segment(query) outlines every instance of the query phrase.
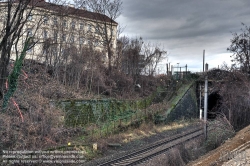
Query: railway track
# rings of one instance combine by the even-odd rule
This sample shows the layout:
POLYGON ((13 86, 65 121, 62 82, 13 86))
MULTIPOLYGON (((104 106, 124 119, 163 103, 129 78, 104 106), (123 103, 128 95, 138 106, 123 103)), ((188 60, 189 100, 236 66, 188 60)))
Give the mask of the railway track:
POLYGON ((183 142, 187 141, 191 139, 199 136, 203 134, 203 129, 201 128, 197 128, 187 132, 175 135, 159 141, 142 148, 139 149, 129 154, 127 154, 118 158, 114 159, 98 165, 99 166, 129 166, 136 165, 156 156, 167 151, 171 148, 183 142))

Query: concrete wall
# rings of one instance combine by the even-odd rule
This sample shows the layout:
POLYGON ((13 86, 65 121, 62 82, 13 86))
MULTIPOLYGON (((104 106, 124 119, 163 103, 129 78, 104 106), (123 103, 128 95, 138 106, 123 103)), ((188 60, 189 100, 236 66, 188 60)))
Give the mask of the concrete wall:
POLYGON ((176 105, 173 105, 172 108, 171 108, 167 110, 166 111, 164 115, 156 115, 155 120, 156 123, 169 123, 175 121, 177 121, 183 119, 187 119, 198 118, 199 116, 198 106, 197 101, 196 93, 196 89, 195 82, 186 92, 176 105))
POLYGON ((193 85, 185 94, 183 97, 173 109, 168 115, 166 120, 167 122, 172 121, 183 119, 185 119, 198 118, 199 116, 198 106, 197 101, 196 93, 195 92, 195 87, 197 87, 193 85))

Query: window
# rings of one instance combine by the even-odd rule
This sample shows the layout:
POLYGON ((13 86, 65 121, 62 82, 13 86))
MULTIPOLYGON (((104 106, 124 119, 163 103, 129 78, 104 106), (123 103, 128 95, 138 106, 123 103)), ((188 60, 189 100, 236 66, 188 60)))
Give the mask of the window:
POLYGON ((65 49, 62 49, 61 52, 62 55, 66 54, 65 53, 65 49))
POLYGON ((84 28, 84 24, 82 23, 80 23, 80 30, 83 30, 84 28))
POLYGON ((47 39, 48 38, 48 34, 47 30, 44 30, 43 37, 44 35, 44 39, 47 39))
POLYGON ((63 27, 65 27, 66 29, 67 25, 67 21, 65 20, 63 20, 63 27))
POLYGON ((44 24, 47 25, 48 25, 48 20, 49 20, 48 16, 44 16, 44 24))
POLYGON ((91 45, 92 44, 90 39, 88 39, 88 45, 91 45))
POLYGON ((82 44, 84 44, 84 38, 82 37, 79 38, 79 43, 82 44))
POLYGON ((52 48, 52 55, 57 55, 57 48, 58 47, 54 46, 52 48))
POLYGON ((28 37, 32 37, 32 30, 33 29, 29 28, 27 30, 27 35, 28 37))
POLYGON ((58 24, 58 20, 57 17, 54 17, 53 21, 55 26, 56 25, 58 24))
POLYGON ((58 33, 55 29, 54 31, 54 41, 57 41, 58 35, 58 33))
POLYGON ((49 53, 49 50, 47 49, 43 49, 43 54, 45 55, 49 53))
POLYGON ((33 15, 31 13, 28 17, 28 21, 32 21, 33 17, 33 15))
POLYGON ((75 29, 75 21, 72 21, 71 25, 72 29, 75 29))
POLYGON ((88 24, 88 31, 91 31, 92 29, 92 25, 90 24, 88 24))
POLYGON ((74 43, 74 36, 72 35, 70 39, 70 43, 74 43))
POLYGON ((66 34, 63 34, 62 37, 62 41, 66 41, 66 34))
POLYGON ((107 42, 105 41, 103 41, 103 46, 106 47, 107 46, 107 42))
POLYGON ((99 40, 95 40, 94 45, 97 46, 99 45, 99 40))
POLYGON ((28 53, 31 53, 33 49, 33 47, 27 47, 29 48, 25 51, 28 53))
POLYGON ((27 53, 31 53, 33 49, 34 48, 31 48, 26 51, 27 53))
POLYGON ((95 29, 96 34, 97 33, 99 33, 99 28, 97 26, 95 29))

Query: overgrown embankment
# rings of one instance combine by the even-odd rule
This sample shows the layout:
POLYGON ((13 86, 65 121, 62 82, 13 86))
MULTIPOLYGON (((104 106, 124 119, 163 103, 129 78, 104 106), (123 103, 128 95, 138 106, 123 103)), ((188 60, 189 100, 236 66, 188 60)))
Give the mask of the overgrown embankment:
POLYGON ((97 139, 114 133, 118 133, 127 130, 129 126, 138 127, 143 123, 152 122, 156 124, 161 123, 169 123, 178 120, 195 118, 198 116, 197 111, 196 97, 194 92, 195 90, 194 79, 177 81, 169 79, 168 86, 164 87, 158 87, 156 91, 146 98, 137 100, 116 100, 112 99, 86 100, 67 100, 56 102, 52 102, 51 104, 59 107, 66 113, 62 118, 66 126, 83 127, 86 134, 85 138, 97 139))
MULTIPOLYGON (((86 134, 86 128, 76 127, 67 127, 64 122, 65 112, 58 108, 52 106, 50 100, 63 100, 68 99, 72 100, 76 99, 86 100, 96 98, 115 98, 118 100, 140 100, 148 97, 155 91, 157 86, 165 85, 169 77, 163 76, 156 77, 148 76, 138 76, 136 83, 143 87, 140 89, 135 89, 135 81, 133 78, 115 70, 108 76, 105 69, 98 71, 99 82, 93 79, 91 83, 92 89, 88 88, 84 86, 86 82, 83 79, 83 84, 78 86, 73 85, 69 86, 58 78, 64 77, 58 73, 51 73, 49 66, 29 60, 25 60, 23 67, 23 72, 27 75, 21 75, 18 81, 18 87, 12 99, 18 104, 16 106, 14 102, 9 103, 8 108, 5 113, 1 112, 0 121, 0 148, 8 150, 9 149, 15 150, 22 149, 31 149, 33 150, 53 147, 57 146, 66 145, 69 140, 73 137, 86 134), (20 112, 24 118, 24 122, 21 121, 20 112)), ((11 71, 13 67, 9 66, 9 71, 11 71)), ((2 100, 0 100, 0 106, 2 106, 2 100)), ((109 126, 114 125, 111 122, 109 126)))

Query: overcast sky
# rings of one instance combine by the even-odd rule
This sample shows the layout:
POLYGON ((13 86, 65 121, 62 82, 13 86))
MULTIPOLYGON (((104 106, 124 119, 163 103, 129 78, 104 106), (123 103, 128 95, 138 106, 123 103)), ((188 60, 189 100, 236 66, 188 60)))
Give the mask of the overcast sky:
POLYGON ((206 61, 209 65, 209 68, 217 67, 223 63, 223 61, 230 64, 230 54, 226 49, 230 44, 230 40, 232 37, 232 32, 239 32, 242 27, 241 23, 245 23, 246 25, 250 25, 250 0, 123 0, 123 9, 122 14, 117 20, 119 24, 126 27, 122 34, 131 37, 140 37, 153 43, 160 43, 168 53, 168 62, 176 66, 178 62, 182 66, 188 65, 189 70, 194 71, 202 71, 202 58, 203 50, 206 49, 206 61))

